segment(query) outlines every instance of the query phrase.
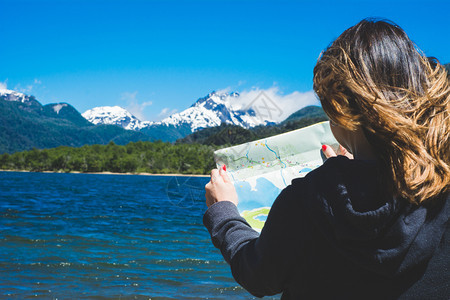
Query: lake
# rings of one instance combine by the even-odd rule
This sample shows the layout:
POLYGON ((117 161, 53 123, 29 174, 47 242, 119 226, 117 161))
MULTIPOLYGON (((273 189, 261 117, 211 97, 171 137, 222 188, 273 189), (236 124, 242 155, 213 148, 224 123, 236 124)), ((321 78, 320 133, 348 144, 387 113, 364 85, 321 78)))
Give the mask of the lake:
POLYGON ((208 233, 201 221, 206 207, 204 200, 204 186, 209 179, 204 177, 187 177, 120 175, 44 173, 0 172, 0 298, 22 299, 26 298, 63 299, 256 299, 238 285, 233 279, 228 265, 212 244, 208 233))

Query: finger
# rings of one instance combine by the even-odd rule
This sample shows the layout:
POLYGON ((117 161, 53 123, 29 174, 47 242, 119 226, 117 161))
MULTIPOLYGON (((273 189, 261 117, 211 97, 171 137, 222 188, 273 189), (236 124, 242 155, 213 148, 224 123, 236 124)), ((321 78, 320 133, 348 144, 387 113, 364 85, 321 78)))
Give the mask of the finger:
POLYGON ((211 189, 211 181, 209 182, 205 185, 205 191, 207 191, 211 189))
POLYGON ((211 181, 213 184, 218 182, 222 180, 223 182, 223 180, 220 174, 219 175, 219 170, 217 169, 213 169, 211 172, 211 181))
POLYGON ((322 150, 325 156, 325 157, 329 158, 332 157, 337 156, 334 150, 328 145, 322 145, 322 150))
POLYGON ((228 174, 224 169, 225 168, 221 168, 219 171, 220 176, 222 177, 223 181, 227 183, 232 181, 230 179, 229 177, 228 174))
POLYGON ((353 159, 353 155, 345 148, 341 145, 339 145, 339 149, 340 155, 342 155, 348 157, 349 159, 353 159))

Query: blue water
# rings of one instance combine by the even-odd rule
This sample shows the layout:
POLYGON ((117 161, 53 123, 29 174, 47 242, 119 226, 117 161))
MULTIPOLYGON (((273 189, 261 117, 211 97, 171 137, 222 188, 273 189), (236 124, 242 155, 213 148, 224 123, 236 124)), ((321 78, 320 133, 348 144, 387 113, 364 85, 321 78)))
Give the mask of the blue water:
POLYGON ((236 284, 219 251, 213 247, 206 229, 202 226, 202 216, 206 208, 204 201, 204 186, 208 178, 189 177, 31 173, 0 172, 0 298, 15 299, 35 298, 48 299, 254 299, 251 295, 236 284))

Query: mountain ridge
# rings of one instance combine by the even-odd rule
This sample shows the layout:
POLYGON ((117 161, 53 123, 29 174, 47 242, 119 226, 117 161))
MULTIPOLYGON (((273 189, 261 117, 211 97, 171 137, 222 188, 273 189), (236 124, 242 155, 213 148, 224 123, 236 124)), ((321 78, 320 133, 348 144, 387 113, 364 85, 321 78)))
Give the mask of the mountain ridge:
POLYGON ((216 146, 227 146, 245 143, 251 141, 260 139, 311 125, 320 122, 329 120, 322 108, 318 106, 307 106, 292 114, 282 122, 278 124, 273 124, 266 126, 257 126, 247 129, 239 126, 227 124, 222 124, 221 126, 202 129, 176 141, 176 143, 197 143, 216 146))
POLYGON ((112 141, 119 144, 125 144, 131 141, 135 141, 142 140, 147 141, 151 139, 144 134, 139 132, 128 131, 119 127, 111 125, 96 126, 90 123, 81 116, 78 111, 69 104, 63 103, 48 104, 44 106, 37 101, 35 97, 4 89, 0 93, 0 153, 9 153, 37 148, 50 148, 57 147, 62 145, 67 146, 78 147, 87 144, 106 144, 112 141))
MULTIPOLYGON (((215 127, 219 124, 223 126, 236 126, 243 129, 242 134, 255 127, 256 136, 263 134, 279 132, 275 122, 271 122, 269 118, 258 118, 252 108, 241 109, 237 104, 234 108, 230 100, 238 100, 239 93, 219 93, 213 92, 204 97, 199 99, 186 110, 168 117, 165 122, 155 122, 141 121, 124 109, 117 107, 113 108, 122 114, 108 124, 99 123, 95 124, 77 111, 73 106, 65 102, 42 105, 34 96, 30 96, 14 91, 3 89, 0 92, 0 153, 9 153, 37 148, 41 149, 62 146, 78 147, 88 144, 106 144, 110 142, 121 144, 138 141, 151 141, 160 140, 168 142, 180 141, 190 134, 215 127)), ((245 133, 248 137, 255 135, 245 133)))
POLYGON ((219 93, 214 91, 203 97, 198 99, 189 107, 181 112, 175 113, 164 119, 156 122, 140 120, 125 109, 117 106, 112 107, 110 106, 96 107, 83 113, 82 116, 94 124, 107 124, 116 125, 128 130, 134 130, 143 131, 156 139, 159 134, 154 134, 150 131, 161 132, 168 131, 170 136, 181 137, 175 133, 176 129, 182 132, 181 136, 206 128, 215 127, 224 124, 228 124, 237 125, 245 128, 249 128, 261 125, 274 124, 274 119, 257 116, 255 110, 251 107, 242 108, 233 106, 233 101, 238 99, 240 95, 236 92, 226 93, 219 93))

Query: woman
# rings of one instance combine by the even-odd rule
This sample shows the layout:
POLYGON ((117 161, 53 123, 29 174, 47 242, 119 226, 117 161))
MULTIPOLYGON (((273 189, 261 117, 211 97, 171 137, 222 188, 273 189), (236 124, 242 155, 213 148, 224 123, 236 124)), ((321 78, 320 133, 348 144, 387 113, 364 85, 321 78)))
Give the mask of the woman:
POLYGON ((448 241, 450 173, 450 89, 446 71, 437 61, 423 56, 400 27, 387 21, 363 20, 343 33, 323 52, 314 70, 314 88, 330 120, 332 132, 343 147, 350 152, 336 157, 331 148, 324 145, 323 150, 328 159, 323 165, 284 189, 274 203, 261 234, 254 232, 236 210, 237 196, 225 170, 212 170, 211 181, 206 186, 206 202, 209 207, 204 216, 204 223, 211 235, 214 245, 220 249, 237 282, 255 296, 272 295, 283 291, 283 299, 395 299, 400 297, 436 299, 449 297, 449 254, 448 241))

